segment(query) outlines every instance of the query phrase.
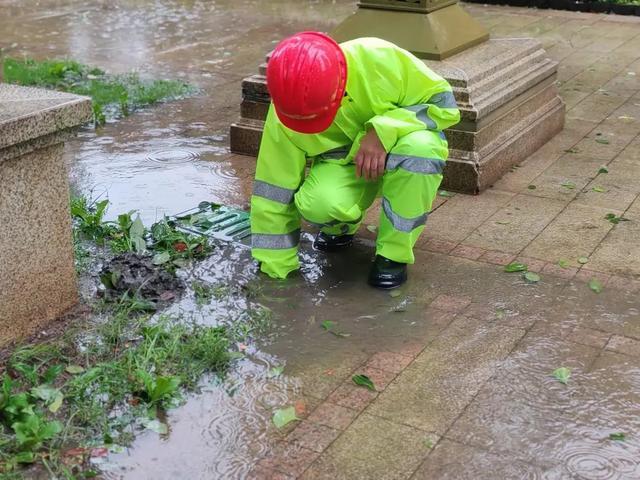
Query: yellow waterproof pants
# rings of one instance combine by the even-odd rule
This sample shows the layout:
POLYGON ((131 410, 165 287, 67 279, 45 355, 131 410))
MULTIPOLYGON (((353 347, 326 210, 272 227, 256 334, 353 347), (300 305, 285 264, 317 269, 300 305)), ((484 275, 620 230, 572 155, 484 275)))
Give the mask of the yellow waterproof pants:
POLYGON ((397 262, 414 263, 413 247, 422 232, 442 179, 442 173, 448 154, 448 146, 443 133, 437 131, 423 130, 411 133, 399 139, 387 157, 386 169, 382 178, 375 181, 368 181, 363 178, 356 178, 356 167, 353 163, 343 164, 320 157, 314 162, 307 177, 294 198, 296 207, 305 220, 322 228, 323 232, 330 234, 353 234, 358 230, 366 211, 379 193, 382 198, 382 208, 376 246, 376 253, 397 262))

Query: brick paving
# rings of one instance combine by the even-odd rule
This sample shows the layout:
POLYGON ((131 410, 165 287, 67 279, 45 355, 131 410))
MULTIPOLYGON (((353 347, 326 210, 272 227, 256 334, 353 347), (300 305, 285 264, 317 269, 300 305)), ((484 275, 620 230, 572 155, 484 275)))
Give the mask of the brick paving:
MULTIPOLYGON (((304 479, 395 479, 596 478, 599 471, 611 478, 640 478, 640 440, 607 442, 608 431, 639 427, 632 412, 640 406, 640 378, 632 360, 640 355, 640 305, 635 294, 640 290, 640 248, 634 219, 639 219, 640 185, 636 171, 640 157, 640 20, 600 15, 472 5, 466 7, 498 36, 533 36, 540 39, 552 57, 560 61, 559 87, 568 109, 566 129, 487 192, 477 197, 458 195, 440 198, 418 247, 419 270, 413 288, 419 290, 442 269, 443 284, 433 292, 425 316, 446 319, 443 328, 426 343, 410 343, 402 353, 380 349, 353 370, 285 440, 313 450, 291 468, 285 463, 279 465, 280 472, 304 479), (542 275, 546 293, 535 292, 538 299, 523 297, 504 284, 492 289, 491 282, 504 277, 503 266, 516 259, 542 275), (480 271, 489 277, 488 284, 474 290, 473 281, 444 280, 454 269, 471 276, 480 271), (569 366, 576 383, 567 389, 550 375, 559 366, 569 366), (368 372, 378 388, 375 393, 353 384, 351 375, 368 372), (597 278, 605 287, 601 298, 584 284, 597 278), (608 212, 632 219, 615 225, 604 218, 608 212), (590 424, 576 399, 585 399, 584 409, 601 420, 590 424), (588 395, 612 396, 608 407, 588 395), (620 385, 622 400, 611 392, 614 384, 620 385), (574 190, 561 186, 567 180, 575 184, 574 190), (606 164, 609 173, 597 173, 606 164)), ((379 212, 374 207, 365 222, 375 224, 379 212)))

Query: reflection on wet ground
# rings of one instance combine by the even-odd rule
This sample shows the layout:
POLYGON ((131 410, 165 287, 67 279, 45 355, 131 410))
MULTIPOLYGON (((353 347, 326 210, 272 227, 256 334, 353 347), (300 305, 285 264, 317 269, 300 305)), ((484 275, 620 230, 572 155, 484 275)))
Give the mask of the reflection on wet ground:
MULTIPOLYGON (((305 237, 302 273, 283 283, 260 278, 261 292, 256 300, 275 312, 275 323, 262 341, 247 346, 246 356, 223 383, 204 381, 203 391, 169 414, 170 434, 165 438, 151 432, 142 433, 128 452, 110 457, 106 477, 115 479, 234 478, 531 478, 640 479, 640 326, 638 294, 608 289, 598 296, 584 285, 545 275, 539 284, 528 284, 517 274, 505 274, 499 266, 421 251, 409 283, 397 298, 368 288, 364 282, 373 247, 364 240, 350 252, 329 257, 310 250, 310 236, 305 237), (270 421, 274 409, 295 404, 302 423, 278 432, 270 421), (370 393, 351 385, 351 374, 365 371, 375 382, 379 392, 370 393), (565 387, 550 375, 561 365, 572 369, 572 377, 565 387), (320 326, 323 320, 334 320, 348 337, 333 336, 320 326), (624 431, 626 441, 611 441, 608 434, 624 431), (273 378, 271 368, 284 365, 284 375, 273 378)), ((41 57, 66 56, 116 72, 138 70, 144 75, 184 79, 202 89, 199 96, 149 109, 96 130, 87 128, 65 148, 74 190, 95 196, 109 195, 112 216, 125 210, 138 209, 146 223, 193 207, 203 200, 246 207, 253 167, 245 158, 228 155, 227 131, 238 112, 241 78, 253 73, 270 47, 285 34, 309 27, 327 30, 354 8, 351 1, 128 1, 118 2, 58 0, 35 3, 1 0, 0 38, 10 46, 8 54, 41 57)), ((243 317, 254 305, 233 292, 257 277, 246 248, 222 248, 184 275, 187 282, 200 280, 229 287, 229 293, 201 307, 189 293, 166 312, 211 325, 243 317)))

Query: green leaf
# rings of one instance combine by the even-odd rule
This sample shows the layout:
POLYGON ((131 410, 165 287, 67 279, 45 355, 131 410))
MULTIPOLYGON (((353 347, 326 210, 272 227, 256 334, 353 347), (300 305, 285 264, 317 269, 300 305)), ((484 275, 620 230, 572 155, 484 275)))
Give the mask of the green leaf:
POLYGON ((24 451, 18 453, 13 456, 13 460, 18 463, 23 464, 30 464, 35 462, 36 458, 36 456, 34 452, 28 451, 24 451))
POLYGON ((321 323, 321 327, 327 331, 331 331, 336 325, 336 322, 329 320, 325 320, 321 323))
POLYGON ((41 385, 31 389, 31 393, 33 396, 42 400, 46 403, 49 404, 55 400, 60 391, 60 390, 51 386, 47 385, 41 385))
POLYGON ((171 259, 171 255, 169 252, 165 251, 154 255, 152 262, 155 265, 162 265, 170 261, 171 259))
POLYGON ((148 420, 144 422, 145 429, 146 428, 153 431, 161 435, 165 435, 168 434, 168 426, 164 423, 156 419, 152 420, 148 420))
POLYGON ((607 174, 609 171, 607 166, 604 165, 600 167, 598 171, 598 174, 607 174))
POLYGON ((561 259, 558 261, 558 265, 562 268, 568 268, 569 266, 569 262, 567 260, 561 259))
POLYGON ((136 218, 133 222, 130 228, 129 233, 129 234, 132 239, 137 238, 141 238, 144 236, 145 230, 144 226, 141 220, 139 215, 138 214, 136 218))
POLYGON ((339 337, 345 337, 343 338, 349 337, 352 335, 350 334, 336 331, 334 328, 337 324, 336 322, 328 320, 324 320, 321 325, 323 329, 332 334, 339 337))
POLYGON ((401 295, 401 291, 398 289, 394 289, 389 292, 389 296, 393 297, 391 298, 396 298, 400 296, 401 295))
POLYGON ((439 196, 444 197, 452 197, 456 194, 445 190, 439 190, 438 193, 439 196))
POLYGON ((571 190, 576 188, 574 187, 576 187, 575 183, 574 183, 570 181, 566 181, 561 184, 562 188, 563 187, 571 190))
POLYGON ((132 237, 131 240, 133 248, 136 253, 140 254, 144 252, 146 248, 146 244, 145 240, 141 237, 132 237))
POLYGON ((533 272, 524 272, 524 277, 527 282, 531 283, 535 283, 539 282, 541 278, 540 277, 539 275, 533 272))
POLYGON ((82 366, 76 365, 70 365, 65 368, 66 372, 74 375, 79 374, 84 372, 85 370, 82 366))
POLYGON ((625 441, 626 437, 625 433, 621 432, 616 432, 618 433, 612 433, 609 435, 609 439, 619 441, 625 441))
POLYGON ((284 370, 284 365, 281 366, 275 367, 274 367, 269 370, 267 374, 268 379, 269 378, 275 378, 281 376, 284 370))
POLYGON ((374 225, 367 225, 367 230, 373 233, 376 233, 377 231, 377 227, 374 225))
POLYGON ((518 262, 512 262, 504 267, 505 272, 513 273, 514 272, 523 272, 528 270, 528 266, 526 264, 518 262))
POLYGON ((610 141, 608 139, 604 138, 596 138, 596 140, 595 141, 600 144, 606 144, 604 145, 610 144, 610 141))
POLYGON ((588 263, 589 259, 588 257, 579 257, 577 260, 577 262, 584 265, 584 264, 588 263))
POLYGON ((55 413, 59 410, 62 405, 64 399, 64 395, 60 392, 58 392, 57 396, 49 406, 49 410, 53 413, 55 413))
POLYGON ((291 406, 283 409, 276 410, 273 416, 272 420, 274 424, 278 429, 282 428, 288 424, 299 419, 296 414, 295 407, 291 406))
POLYGON ((603 187, 599 186, 596 186, 592 188, 593 191, 599 193, 605 193, 606 191, 603 187))
POLYGON ((182 258, 177 258, 173 260, 173 264, 178 267, 181 268, 187 266, 188 262, 186 259, 182 258))
POLYGON ((375 385, 374 384, 371 379, 367 376, 362 374, 357 374, 352 377, 352 380, 356 385, 361 386, 367 388, 372 391, 376 391, 375 385))
POLYGON ((511 223, 510 221, 497 221, 494 223, 501 225, 507 225, 511 223))
POLYGON ((575 147, 571 147, 573 148, 566 149, 565 152, 568 153, 573 153, 571 154, 579 153, 579 149, 575 147))
POLYGON ((425 447, 429 449, 433 448, 433 442, 430 438, 426 438, 424 441, 424 443, 425 447))
POLYGON ((598 279, 594 278, 593 278, 589 280, 588 285, 591 290, 596 293, 601 293, 603 289, 603 285, 602 284, 598 279))
POLYGON ((528 188, 530 190, 535 190, 537 188, 536 185, 528 185, 527 189, 528 188))
POLYGON ((553 375, 558 381, 566 385, 569 379, 571 374, 571 370, 569 368, 565 367, 561 367, 555 370, 554 369, 553 375))

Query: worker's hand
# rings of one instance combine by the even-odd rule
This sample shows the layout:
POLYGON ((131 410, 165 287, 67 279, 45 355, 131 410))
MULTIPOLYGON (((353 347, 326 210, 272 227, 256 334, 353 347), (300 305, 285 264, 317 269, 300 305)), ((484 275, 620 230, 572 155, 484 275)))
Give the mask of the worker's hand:
POLYGON ((384 148, 374 129, 370 129, 361 140, 359 152, 355 155, 356 175, 358 178, 363 176, 367 180, 376 180, 384 174, 387 153, 384 148))

